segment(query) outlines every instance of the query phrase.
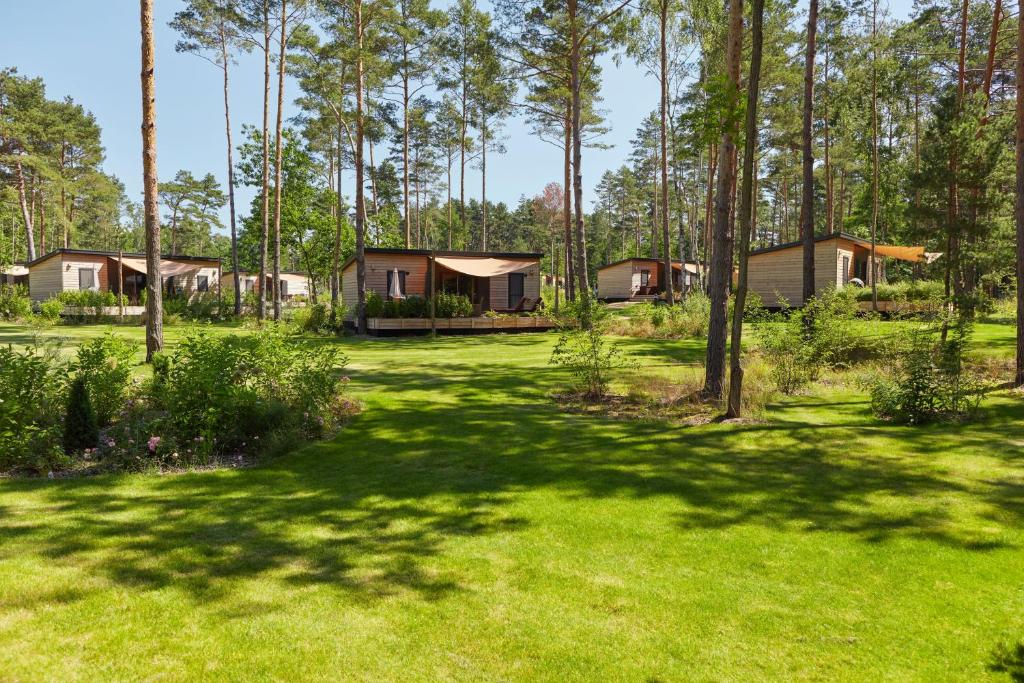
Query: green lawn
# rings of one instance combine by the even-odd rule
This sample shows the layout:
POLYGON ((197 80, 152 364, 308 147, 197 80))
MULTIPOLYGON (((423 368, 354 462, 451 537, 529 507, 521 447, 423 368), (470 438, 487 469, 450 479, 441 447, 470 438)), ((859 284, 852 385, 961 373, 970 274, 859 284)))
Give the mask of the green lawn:
MULTIPOLYGON (((0 680, 228 679, 233 680, 850 680, 986 680, 985 660, 996 641, 1024 636, 1024 403, 1004 392, 986 401, 986 419, 968 426, 896 427, 872 420, 863 395, 834 388, 772 406, 768 423, 679 426, 562 414, 548 396, 565 378, 548 364, 552 334, 338 342, 351 358, 352 387, 367 409, 337 438, 250 469, 170 475, 107 476, 74 480, 0 480, 0 680)), ((653 373, 700 360, 703 342, 625 341, 653 373)), ((1012 327, 980 326, 977 345, 991 353, 1010 354, 1012 327)), ((0 325, 0 343, 22 343, 26 329, 0 325)), ((81 338, 103 332, 101 327, 70 327, 47 332, 81 338)), ((140 327, 123 330, 142 340, 140 327)))

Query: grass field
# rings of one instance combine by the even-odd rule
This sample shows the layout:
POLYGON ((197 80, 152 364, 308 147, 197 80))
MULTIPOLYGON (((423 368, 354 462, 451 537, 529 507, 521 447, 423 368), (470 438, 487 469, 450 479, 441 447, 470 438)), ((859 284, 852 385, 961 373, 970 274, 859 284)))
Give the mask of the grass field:
MULTIPOLYGON (((337 341, 351 358, 352 389, 366 408, 339 437, 249 469, 169 475, 126 475, 67 480, 0 480, 0 680, 646 680, 1000 680, 984 670, 989 652, 998 641, 1024 637, 1024 402, 1004 392, 986 400, 984 420, 970 424, 910 428, 878 423, 858 392, 834 387, 772 405, 766 423, 681 426, 563 414, 550 398, 566 376, 547 364, 554 336, 536 335, 337 341)), ((702 358, 703 341, 623 341, 651 372, 668 372, 702 358)), ((1013 327, 986 324, 977 330, 977 348, 998 356, 1012 353, 1013 327)), ((102 333, 104 328, 83 326, 47 331, 76 339, 102 333)), ((22 343, 30 331, 0 324, 0 343, 22 343)), ((140 327, 120 330, 142 342, 140 327)))

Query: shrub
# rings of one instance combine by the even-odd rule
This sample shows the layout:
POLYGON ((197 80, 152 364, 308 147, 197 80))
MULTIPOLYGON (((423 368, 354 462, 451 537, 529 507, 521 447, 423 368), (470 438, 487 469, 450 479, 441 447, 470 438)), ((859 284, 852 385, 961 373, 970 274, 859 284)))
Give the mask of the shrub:
POLYGON ((301 331, 315 333, 325 332, 331 329, 329 314, 329 310, 326 304, 318 303, 306 307, 295 309, 292 319, 292 324, 301 331))
POLYGON ((5 285, 0 285, 0 319, 7 320, 19 320, 28 318, 31 314, 32 310, 31 302, 28 296, 27 289, 21 285, 5 285))
POLYGON ((755 324, 755 332, 777 388, 784 393, 793 394, 817 379, 824 368, 846 368, 859 361, 874 357, 879 351, 878 344, 860 331, 856 324, 856 306, 852 297, 845 292, 830 289, 808 301, 803 308, 788 310, 774 315, 762 314, 755 324))
POLYGON ((444 318, 471 317, 473 313, 473 308, 472 303, 468 297, 464 295, 442 292, 438 292, 435 296, 435 317, 444 318))
MULTIPOLYGON (((895 283, 878 283, 876 287, 878 301, 924 301, 944 298, 944 283, 940 281, 928 281, 908 282, 904 281, 895 283)), ((872 301, 872 291, 870 285, 862 288, 856 288, 854 296, 859 301, 872 301)))
POLYGON ((131 365, 136 349, 131 343, 110 333, 107 333, 101 337, 83 343, 78 349, 76 362, 73 366, 78 378, 83 380, 88 391, 97 421, 102 426, 106 426, 123 406, 128 394, 131 377, 131 365))
POLYGON ((306 347, 288 339, 278 326, 271 326, 252 335, 213 337, 203 331, 190 332, 180 343, 154 383, 153 400, 166 411, 170 435, 177 443, 194 444, 192 462, 207 462, 211 457, 237 452, 272 432, 292 434, 292 442, 319 435, 335 427, 344 413, 341 397, 343 383, 336 373, 348 361, 336 348, 326 346, 306 347))
POLYGON ((366 292, 365 299, 365 309, 367 317, 383 317, 384 311, 384 302, 381 296, 373 290, 366 292))
POLYGON ((0 346, 0 386, 3 390, 0 400, 0 471, 44 472, 58 467, 65 461, 60 444, 60 432, 59 419, 62 413, 65 374, 63 365, 55 352, 45 352, 35 347, 19 352, 8 346, 0 346))
POLYGON ((401 301, 401 317, 408 318, 425 318, 430 316, 430 309, 428 299, 418 296, 410 296, 401 301))
POLYGON ((977 408, 986 390, 985 386, 965 368, 964 357, 972 327, 963 315, 952 322, 946 342, 941 341, 940 324, 917 325, 906 328, 891 360, 891 371, 870 381, 871 406, 873 413, 880 418, 915 425, 944 419, 964 417, 977 408))
POLYGON ((565 326, 550 358, 549 363, 567 368, 572 375, 574 388, 582 394, 584 398, 596 400, 606 395, 613 370, 631 365, 618 346, 608 342, 604 334, 607 318, 607 308, 591 301, 589 311, 578 310, 585 304, 577 302, 567 307, 575 317, 577 325, 565 326), (584 319, 590 319, 591 327, 587 330, 577 324, 584 319))
POLYGON ((64 424, 63 446, 65 454, 71 454, 98 447, 99 442, 99 432, 96 418, 84 377, 79 376, 72 381, 66 404, 64 424))
POLYGON ((45 322, 51 324, 58 322, 65 306, 58 298, 50 298, 40 304, 39 317, 45 322))

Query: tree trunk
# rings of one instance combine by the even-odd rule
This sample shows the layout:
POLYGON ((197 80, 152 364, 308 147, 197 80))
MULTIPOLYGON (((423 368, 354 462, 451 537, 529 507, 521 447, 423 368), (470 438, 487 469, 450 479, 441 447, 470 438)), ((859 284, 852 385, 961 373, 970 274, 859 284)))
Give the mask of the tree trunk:
MULTIPOLYGON (((706 399, 719 400, 723 395, 726 358, 728 293, 731 277, 732 252, 729 236, 729 218, 731 199, 731 187, 735 173, 734 162, 735 158, 734 125, 730 123, 725 127, 719 149, 718 176, 714 202, 715 214, 712 241, 712 258, 709 281, 711 305, 706 355, 706 375, 702 394, 706 399)), ((729 81, 729 111, 736 109, 739 88, 739 72, 741 56, 743 25, 743 0, 731 0, 729 7, 729 23, 726 59, 726 74, 729 81)))
POLYGON ((277 106, 275 133, 276 140, 275 149, 275 187, 273 281, 272 285, 273 299, 273 317, 276 322, 281 319, 281 293, 280 289, 281 253, 281 216, 283 139, 282 132, 286 61, 287 37, 286 31, 287 17, 287 0, 281 0, 281 23, 280 27, 277 106))
POLYGON ((355 0, 356 56, 356 146, 355 150, 356 200, 356 240, 357 300, 356 314, 357 320, 357 332, 364 335, 367 331, 367 318, 365 304, 365 262, 364 179, 363 156, 364 134, 363 99, 364 76, 363 59, 363 39, 362 0, 355 0))
POLYGON ((452 237, 452 223, 453 219, 451 182, 452 178, 452 165, 453 155, 449 153, 447 159, 447 244, 448 250, 452 250, 452 246, 453 242, 452 237))
POLYGON ((876 252, 878 217, 879 191, 878 127, 877 98, 877 12, 878 0, 873 0, 872 7, 872 45, 871 90, 872 166, 872 212, 870 242, 870 255, 869 274, 872 293, 872 310, 877 312, 878 308, 877 297, 877 265, 876 252))
POLYGON ((815 296, 815 240, 814 193, 813 118, 813 108, 818 0, 809 0, 809 7, 804 77, 803 125, 802 138, 802 161, 803 183, 801 201, 801 235, 803 246, 803 282, 802 295, 804 305, 815 296))
POLYGON ((410 185, 409 162, 409 100, 410 102, 408 67, 409 54, 407 40, 402 38, 403 62, 402 84, 403 88, 402 100, 403 108, 403 176, 403 214, 405 230, 405 248, 411 248, 411 229, 409 191, 410 185))
POLYGON ((264 86, 263 101, 262 178, 261 182, 262 202, 262 230, 260 242, 257 319, 263 320, 265 316, 266 300, 266 266, 270 226, 269 208, 269 110, 270 88, 270 43, 271 39, 270 24, 270 0, 263 0, 264 18, 264 86))
POLYGON ((233 169, 233 154, 232 135, 229 102, 229 57, 224 25, 222 20, 219 31, 223 74, 223 90, 227 154, 227 173, 231 244, 234 296, 234 312, 236 316, 241 316, 241 297, 238 258, 233 169))
POLYGON ((743 315, 747 293, 748 259, 751 235, 754 186, 756 177, 755 164, 757 133, 757 113, 763 40, 762 24, 764 0, 753 0, 751 15, 751 54, 750 71, 748 80, 743 163, 744 167, 740 200, 739 223, 739 268, 731 335, 730 362, 730 387, 728 399, 727 417, 736 418, 741 416, 743 369, 741 363, 741 348, 743 315))
POLYGON ((834 233, 834 217, 833 210, 834 206, 833 179, 830 156, 830 149, 831 145, 828 100, 829 91, 828 86, 831 45, 827 42, 825 48, 822 100, 824 133, 824 165, 825 189, 825 217, 826 226, 825 234, 830 235, 834 233))
POLYGON ((335 164, 336 182, 336 220, 332 260, 331 285, 331 306, 330 321, 333 328, 337 323, 337 311, 339 306, 340 286, 340 266, 341 242, 344 223, 342 189, 342 164, 343 156, 342 125, 340 117, 337 128, 337 160, 335 164))
POLYGON ((24 174, 22 165, 19 160, 15 165, 17 177, 17 182, 18 196, 25 228, 28 261, 33 261, 36 257, 33 220, 28 205, 26 193, 24 174))
POLYGON ((572 107, 571 98, 568 98, 566 104, 566 112, 564 124, 564 164, 563 207, 563 223, 566 253, 566 301, 575 301, 575 279, 572 275, 573 252, 572 247, 572 202, 571 198, 572 168, 571 156, 572 142, 572 107))
POLYGON ((487 131, 486 126, 486 118, 481 116, 481 148, 482 176, 481 181, 482 197, 481 201, 482 219, 481 232, 482 230, 482 250, 487 252, 488 248, 487 202, 486 201, 486 162, 487 140, 486 135, 487 131))
POLYGON ((467 77, 468 62, 467 47, 464 41, 462 46, 461 95, 460 140, 460 218, 461 228, 466 227, 465 184, 466 152, 467 118, 468 114, 467 105, 468 90, 467 77))
POLYGON ((672 257, 670 240, 669 211, 668 160, 668 58, 667 51, 668 5, 670 0, 660 0, 660 84, 661 88, 660 107, 660 132, 661 222, 664 257, 665 281, 665 300, 670 304, 674 303, 672 257))
POLYGON ((1024 9, 1024 0, 1018 0, 1018 30, 1016 68, 1016 198, 1015 210, 1016 232, 1016 256, 1017 310, 1015 386, 1024 386, 1024 21, 1019 13, 1024 9))
POLYGON ((153 18, 153 0, 141 0, 141 45, 142 137, 144 188, 144 215, 147 271, 146 286, 147 293, 146 310, 146 360, 151 363, 154 355, 163 350, 162 301, 162 274, 161 270, 158 183, 156 159, 156 129, 153 18))
POLYGON ((571 39, 570 46, 571 97, 572 101, 573 194, 575 225, 575 250, 576 276, 583 312, 581 323, 584 329, 589 328, 591 323, 589 312, 590 292, 586 247, 586 239, 583 210, 581 110, 582 106, 581 91, 582 87, 581 76, 580 38, 578 29, 577 0, 568 0, 571 39))

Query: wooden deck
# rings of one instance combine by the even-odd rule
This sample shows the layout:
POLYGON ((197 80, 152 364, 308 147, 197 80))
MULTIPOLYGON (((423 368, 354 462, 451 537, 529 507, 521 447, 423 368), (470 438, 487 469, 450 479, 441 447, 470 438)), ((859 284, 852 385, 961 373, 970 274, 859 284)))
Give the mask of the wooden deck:
MULTIPOLYGON (((536 316, 517 316, 499 317, 477 316, 461 318, 436 318, 434 328, 441 333, 466 334, 499 332, 542 331, 557 327, 551 318, 536 316)), ((368 330, 371 335, 429 332, 432 328, 431 319, 427 318, 368 318, 368 330)))

